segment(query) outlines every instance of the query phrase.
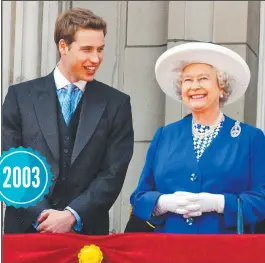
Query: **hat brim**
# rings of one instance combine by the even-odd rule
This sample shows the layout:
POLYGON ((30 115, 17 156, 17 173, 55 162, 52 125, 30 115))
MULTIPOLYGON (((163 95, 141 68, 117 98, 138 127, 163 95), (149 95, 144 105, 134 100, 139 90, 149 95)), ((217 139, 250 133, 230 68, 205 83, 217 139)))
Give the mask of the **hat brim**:
POLYGON ((195 63, 202 63, 211 65, 217 69, 229 75, 233 80, 231 83, 232 92, 225 103, 226 105, 234 102, 243 96, 247 89, 250 81, 250 71, 248 66, 244 59, 235 52, 227 48, 215 44, 195 42, 196 43, 188 43, 176 46, 164 52, 158 59, 155 66, 155 73, 157 81, 161 89, 169 96, 178 101, 181 101, 177 92, 175 83, 177 74, 176 72, 183 70, 183 65, 187 65, 195 63))

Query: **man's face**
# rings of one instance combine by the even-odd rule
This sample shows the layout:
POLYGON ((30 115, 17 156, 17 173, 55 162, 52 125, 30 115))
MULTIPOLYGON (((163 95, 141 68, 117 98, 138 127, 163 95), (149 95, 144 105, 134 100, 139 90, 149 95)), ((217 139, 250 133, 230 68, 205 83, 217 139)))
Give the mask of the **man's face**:
POLYGON ((64 73, 71 82, 75 82, 81 80, 89 82, 93 80, 95 74, 101 63, 103 59, 104 53, 104 35, 103 30, 83 29, 79 29, 75 35, 75 40, 68 47, 63 40, 61 47, 59 43, 59 47, 61 54, 61 62, 63 63, 64 73))

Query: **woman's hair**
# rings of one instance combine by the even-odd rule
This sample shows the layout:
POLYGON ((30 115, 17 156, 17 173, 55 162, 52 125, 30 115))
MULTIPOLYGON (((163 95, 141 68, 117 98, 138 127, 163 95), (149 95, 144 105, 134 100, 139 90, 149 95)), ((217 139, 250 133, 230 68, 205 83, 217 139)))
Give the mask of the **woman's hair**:
MULTIPOLYGON (((220 104, 222 105, 226 102, 233 91, 232 88, 232 83, 234 80, 233 78, 226 73, 222 71, 220 71, 213 67, 216 71, 217 75, 217 81, 220 89, 221 87, 224 91, 223 96, 224 97, 220 98, 220 104)), ((182 99, 182 92, 181 88, 183 71, 180 71, 176 73, 175 86, 176 84, 176 91, 179 96, 180 99, 182 99)))

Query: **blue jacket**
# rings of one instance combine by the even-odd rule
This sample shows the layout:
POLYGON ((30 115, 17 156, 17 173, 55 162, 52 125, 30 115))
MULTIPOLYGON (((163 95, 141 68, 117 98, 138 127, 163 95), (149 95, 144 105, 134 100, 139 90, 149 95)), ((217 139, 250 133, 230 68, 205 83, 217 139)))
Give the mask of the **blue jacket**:
POLYGON ((236 121, 225 115, 223 126, 217 136, 203 154, 198 163, 195 157, 192 134, 192 117, 186 118, 158 129, 147 153, 146 161, 137 187, 133 193, 130 200, 133 207, 133 214, 145 220, 150 220, 157 225, 155 231, 167 233, 223 233, 236 233, 237 215, 237 197, 239 196, 242 202, 244 225, 253 224, 265 218, 265 135, 260 129, 240 122, 241 132, 238 137, 232 137, 230 132, 236 121), (187 220, 181 215, 169 213, 159 217, 152 217, 153 210, 160 195, 173 193, 177 191, 184 191, 196 193, 204 192, 216 194, 223 194, 225 198, 225 206, 223 215, 215 212, 205 213, 201 216, 187 220))

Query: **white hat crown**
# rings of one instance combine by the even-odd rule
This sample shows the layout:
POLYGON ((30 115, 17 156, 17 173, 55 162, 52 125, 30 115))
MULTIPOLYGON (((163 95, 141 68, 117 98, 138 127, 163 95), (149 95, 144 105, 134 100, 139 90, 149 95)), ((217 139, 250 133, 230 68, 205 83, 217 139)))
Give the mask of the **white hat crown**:
POLYGON ((155 72, 157 81, 163 91, 175 100, 180 101, 178 94, 177 95, 175 84, 176 72, 182 71, 184 65, 196 63, 202 63, 211 65, 218 70, 226 73, 233 78, 232 88, 233 92, 229 97, 225 104, 231 103, 239 99, 244 94, 248 87, 251 75, 248 65, 242 57, 235 52, 225 47, 211 43, 193 42, 191 43, 181 44, 165 51, 158 59, 155 66, 155 72))

